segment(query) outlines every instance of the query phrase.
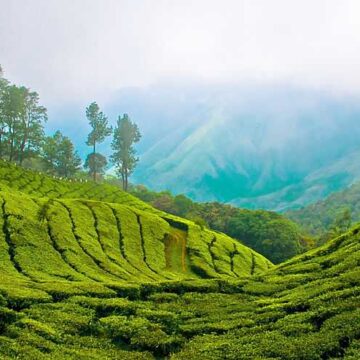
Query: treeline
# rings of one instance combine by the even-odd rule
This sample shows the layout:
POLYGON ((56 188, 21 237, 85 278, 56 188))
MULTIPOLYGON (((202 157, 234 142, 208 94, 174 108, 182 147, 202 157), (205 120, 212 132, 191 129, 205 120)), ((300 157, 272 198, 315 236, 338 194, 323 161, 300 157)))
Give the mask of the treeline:
POLYGON ((314 242, 311 237, 304 235, 297 224, 283 216, 274 212, 261 210, 252 210, 240 209, 229 205, 216 202, 204 203, 199 203, 195 202, 183 195, 173 196, 169 191, 155 192, 149 190, 143 185, 136 186, 131 186, 129 191, 135 196, 157 208, 166 212, 189 219, 197 223, 203 227, 207 227, 225 233, 257 251, 265 256, 274 263, 279 263, 296 255, 305 251, 314 246, 314 242))
POLYGON ((87 138, 86 144, 92 148, 83 164, 70 138, 62 134, 60 130, 49 136, 45 135, 44 126, 48 118, 46 108, 41 105, 38 93, 24 86, 19 86, 12 84, 3 76, 3 72, 0 65, 0 158, 58 176, 68 178, 89 176, 95 181, 101 179, 109 163, 115 166, 115 172, 121 181, 123 189, 127 190, 130 177, 138 161, 134 147, 141 137, 140 131, 135 123, 131 121, 128 115, 119 116, 114 130, 109 124, 107 117, 100 109, 96 102, 91 103, 86 109, 86 114, 91 130, 87 138), (109 162, 106 157, 97 151, 97 145, 103 142, 109 135, 113 135, 111 146, 112 152, 109 162))
POLYGON ((39 95, 35 92, 23 86, 17 86, 9 83, 3 76, 2 70, 0 67, 0 157, 23 164, 24 160, 35 155, 39 154, 44 136, 43 124, 47 119, 47 115, 46 108, 39 104, 39 95))

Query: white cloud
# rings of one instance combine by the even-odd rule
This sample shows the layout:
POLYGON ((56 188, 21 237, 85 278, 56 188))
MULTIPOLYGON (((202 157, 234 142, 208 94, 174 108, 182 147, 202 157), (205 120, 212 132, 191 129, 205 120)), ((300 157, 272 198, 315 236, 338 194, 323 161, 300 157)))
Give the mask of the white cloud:
POLYGON ((75 98, 84 100, 104 98, 114 90, 127 86, 143 86, 167 77, 175 78, 194 77, 210 81, 239 82, 251 80, 271 82, 289 82, 302 85, 331 88, 343 91, 360 93, 360 4, 357 0, 216 0, 50 0, 0 0, 0 62, 4 68, 6 76, 15 82, 23 83, 37 90, 49 102, 68 101, 75 98))

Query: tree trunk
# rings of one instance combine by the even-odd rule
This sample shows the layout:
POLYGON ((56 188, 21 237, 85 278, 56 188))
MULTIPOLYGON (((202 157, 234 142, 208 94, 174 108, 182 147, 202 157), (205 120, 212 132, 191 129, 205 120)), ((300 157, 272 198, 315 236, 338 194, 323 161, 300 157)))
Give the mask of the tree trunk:
POLYGON ((24 153, 26 142, 25 144, 26 140, 25 138, 22 143, 21 142, 19 157, 19 164, 22 165, 24 158, 24 153))
POLYGON ((24 128, 24 132, 21 143, 20 148, 20 152, 18 158, 20 166, 21 165, 22 165, 24 158, 24 153, 27 141, 28 141, 29 129, 29 118, 28 121, 23 123, 24 128))
POLYGON ((1 129, 0 132, 0 160, 3 156, 3 148, 2 150, 3 145, 2 141, 3 129, 1 129))
POLYGON ((125 177, 124 170, 121 171, 122 184, 122 188, 125 192, 125 177))
POLYGON ((13 160, 14 150, 14 136, 12 128, 10 131, 11 136, 10 141, 10 148, 9 161, 12 161, 13 160))
POLYGON ((93 159, 94 163, 93 164, 94 168, 93 169, 93 179, 95 183, 96 181, 96 160, 95 156, 96 150, 96 143, 94 140, 93 149, 93 159))
POLYGON ((128 172, 126 168, 125 170, 125 190, 127 193, 128 189, 128 172))

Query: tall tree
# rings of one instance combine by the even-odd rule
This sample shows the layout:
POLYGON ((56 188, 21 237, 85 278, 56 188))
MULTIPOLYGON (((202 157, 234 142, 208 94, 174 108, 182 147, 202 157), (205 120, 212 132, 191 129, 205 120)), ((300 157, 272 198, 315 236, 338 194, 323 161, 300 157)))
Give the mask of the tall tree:
POLYGON ((16 159, 16 148, 19 141, 19 135, 21 131, 22 124, 22 120, 25 115, 25 103, 24 98, 25 88, 12 85, 7 87, 3 96, 3 112, 5 127, 4 137, 7 145, 7 149, 4 149, 7 151, 10 162, 11 161, 16 159))
POLYGON ((58 157, 58 172, 60 176, 68 177, 72 177, 76 172, 76 171, 80 169, 81 162, 80 158, 75 150, 74 145, 68 137, 64 137, 60 145, 58 157))
POLYGON ((94 160, 98 157, 95 156, 96 152, 96 145, 104 141, 106 137, 110 135, 113 129, 108 125, 108 121, 106 116, 101 112, 99 107, 96 102, 92 102, 86 109, 86 116, 92 129, 88 136, 86 144, 93 147, 92 156, 93 160, 92 163, 94 166, 91 170, 94 181, 96 181, 96 176, 98 172, 97 166, 98 162, 94 160))
POLYGON ((58 130, 53 136, 46 137, 43 146, 43 157, 45 161, 47 170, 52 173, 69 178, 73 176, 77 170, 79 170, 81 164, 81 160, 76 151, 73 144, 69 138, 65 136, 58 130))
POLYGON ((5 94, 6 94, 9 83, 3 76, 3 71, 1 65, 0 66, 0 158, 2 158, 4 154, 4 143, 3 145, 6 126, 5 115, 5 94))
POLYGON ((0 79, 0 111, 1 115, 0 128, 0 156, 4 156, 6 151, 10 161, 18 161, 21 165, 25 158, 38 153, 44 137, 43 125, 47 118, 46 108, 39 104, 39 97, 37 93, 29 90, 28 88, 22 86, 10 85, 7 82, 0 79))
POLYGON ((89 169, 89 175, 95 174, 96 178, 97 177, 104 174, 107 163, 106 157, 98 153, 92 153, 87 156, 84 166, 87 169, 89 169))
POLYGON ((35 92, 31 91, 26 88, 22 89, 24 100, 24 110, 20 125, 18 137, 19 137, 18 160, 21 165, 24 159, 38 153, 44 138, 44 132, 43 125, 47 120, 47 109, 39 104, 39 95, 35 92))
POLYGON ((123 188, 126 192, 128 188, 128 179, 134 170, 139 159, 135 155, 136 153, 133 145, 141 139, 141 135, 137 125, 131 121, 128 115, 124 113, 123 117, 119 116, 117 121, 117 125, 114 130, 114 134, 111 146, 113 151, 111 156, 111 160, 115 165, 117 174, 122 180, 123 188))
POLYGON ((56 174, 57 172, 57 164, 58 152, 61 145, 62 138, 63 136, 60 131, 56 131, 53 136, 47 136, 44 141, 42 149, 42 158, 44 159, 45 163, 46 170, 51 173, 56 174))

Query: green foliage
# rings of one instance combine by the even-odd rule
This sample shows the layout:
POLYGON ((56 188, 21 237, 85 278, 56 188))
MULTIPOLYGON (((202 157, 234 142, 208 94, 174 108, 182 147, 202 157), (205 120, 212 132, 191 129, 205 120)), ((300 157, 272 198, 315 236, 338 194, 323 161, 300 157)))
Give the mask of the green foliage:
MULTIPOLYGON (((159 358, 182 359, 326 359, 359 359, 360 313, 359 309, 360 281, 359 261, 360 251, 360 228, 355 228, 319 247, 275 267, 262 256, 222 233, 204 229, 195 223, 157 210, 111 185, 76 181, 62 181, 2 161, 0 170, 0 357, 6 359, 154 359, 159 358)), ((278 236, 267 229, 268 238, 278 236)), ((273 214, 272 222, 281 221, 273 214)))
POLYGON ((86 116, 92 129, 88 136, 86 144, 89 146, 92 146, 92 153, 88 155, 86 160, 87 168, 89 168, 91 174, 92 174, 94 181, 96 181, 97 174, 102 174, 103 170, 106 165, 106 160, 104 156, 100 154, 96 153, 96 144, 103 142, 107 136, 109 136, 112 132, 112 128, 108 125, 108 121, 106 116, 101 112, 99 107, 96 102, 92 102, 86 109, 86 116))
POLYGON ((296 255, 301 252, 301 244, 300 246, 301 236, 297 226, 293 223, 283 218, 272 216, 276 219, 265 220, 269 213, 261 211, 257 211, 250 215, 247 211, 244 211, 229 221, 229 235, 243 240, 244 244, 249 245, 257 251, 261 252, 265 256, 270 259, 275 263, 279 263, 296 255))
POLYGON ((209 225, 207 223, 202 217, 196 215, 194 216, 190 216, 189 219, 191 220, 203 230, 207 227, 209 227, 209 225))
POLYGON ((47 119, 47 109, 39 104, 39 95, 35 92, 23 86, 17 86, 11 84, 0 75, 0 158, 7 158, 11 161, 16 161, 22 164, 25 159, 32 157, 39 153, 44 135, 43 126, 47 119))
POLYGON ((46 164, 46 168, 50 173, 55 174, 62 177, 72 177, 80 167, 81 163, 81 160, 74 149, 74 145, 68 137, 62 135, 60 131, 56 131, 54 135, 46 137, 43 146, 43 158, 46 164))
POLYGON ((128 179, 134 170, 138 159, 135 155, 135 150, 133 145, 139 141, 141 137, 140 131, 135 123, 131 121, 128 115, 124 113, 123 117, 118 117, 117 125, 114 130, 113 140, 111 145, 113 152, 111 156, 111 161, 115 164, 116 172, 122 180, 122 184, 123 190, 128 191, 128 179))
POLYGON ((317 236, 319 243, 323 243, 335 236, 340 234, 350 228, 352 223, 360 222, 360 183, 356 183, 344 190, 334 193, 327 198, 316 203, 307 206, 301 209, 290 211, 286 213, 289 218, 296 222, 307 232, 312 235, 317 236))
POLYGON ((94 178, 94 179, 98 179, 100 176, 104 174, 107 163, 106 157, 98 153, 90 153, 87 157, 85 161, 84 168, 89 170, 89 175, 93 174, 94 178))
POLYGON ((312 238, 304 236, 297 225, 283 216, 273 212, 261 210, 253 210, 239 209, 228 205, 217 203, 199 203, 193 202, 188 198, 183 195, 172 196, 170 192, 162 192, 158 193, 147 190, 143 185, 138 186, 133 186, 130 191, 132 194, 149 203, 160 210, 184 217, 196 223, 203 229, 207 227, 223 232, 236 239, 265 256, 273 262, 278 263, 294 256, 312 247, 313 243, 312 238))
MULTIPOLYGON (((206 277, 236 277, 267 268, 270 263, 265 259, 254 253, 253 257, 259 257, 257 263, 252 266, 250 260, 241 265, 247 257, 252 258, 252 252, 244 247, 238 248, 235 255, 234 250, 236 243, 225 235, 217 234, 218 240, 214 250, 208 247, 215 233, 203 230, 191 222, 162 213, 154 209, 115 187, 87 182, 62 181, 14 166, 8 163, 3 163, 0 172, 2 176, 1 186, 10 186, 13 190, 0 193, 3 200, 3 227, 5 231, 5 240, 3 244, 3 255, 7 271, 32 280, 51 281, 55 278, 74 281, 108 283, 111 290, 100 290, 106 293, 126 293, 131 291, 115 285, 119 282, 170 280, 199 277, 193 269, 201 268, 206 277), (222 246, 228 250, 220 255, 222 246), (37 257, 42 258, 32 265, 37 257), (26 236, 31 236, 31 240, 27 241, 26 236), (242 269, 239 273, 234 270, 238 268, 242 269), (107 200, 102 202, 95 200, 107 200)), ((67 298, 67 289, 65 285, 62 291, 56 292, 51 286, 51 294, 59 298, 67 298)))
POLYGON ((97 143, 100 143, 104 141, 106 137, 110 135, 112 131, 111 127, 108 126, 108 122, 106 117, 103 112, 101 112, 99 107, 96 102, 92 102, 86 109, 86 116, 92 129, 88 136, 87 145, 95 147, 97 143))

